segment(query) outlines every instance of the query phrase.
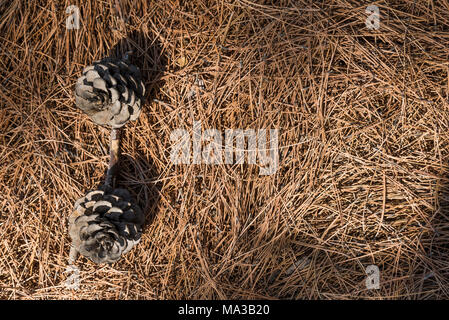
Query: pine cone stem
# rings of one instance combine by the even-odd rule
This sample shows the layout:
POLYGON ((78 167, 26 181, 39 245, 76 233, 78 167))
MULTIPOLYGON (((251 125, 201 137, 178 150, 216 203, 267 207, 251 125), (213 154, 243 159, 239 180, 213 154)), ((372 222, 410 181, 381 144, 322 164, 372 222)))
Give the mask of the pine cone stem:
POLYGON ((120 148, 120 129, 116 128, 112 128, 110 136, 110 154, 109 163, 106 175, 105 184, 106 187, 113 187, 114 177, 117 173, 118 169, 118 165, 120 148))

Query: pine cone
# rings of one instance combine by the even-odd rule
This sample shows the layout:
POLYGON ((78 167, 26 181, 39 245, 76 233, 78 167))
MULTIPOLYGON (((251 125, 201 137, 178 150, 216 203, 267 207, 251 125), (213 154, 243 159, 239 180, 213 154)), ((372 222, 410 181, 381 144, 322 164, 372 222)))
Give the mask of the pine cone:
POLYGON ((75 93, 76 105, 82 110, 97 124, 119 128, 125 124, 128 120, 136 120, 140 113, 144 95, 145 89, 141 78, 140 71, 136 66, 131 64, 126 60, 108 57, 94 62, 94 64, 83 69, 82 75, 77 81, 75 88, 75 93))
POLYGON ((129 192, 124 189, 115 189, 111 191, 96 190, 90 192, 85 196, 76 201, 73 211, 69 218, 69 234, 72 240, 72 246, 80 253, 96 263, 112 263, 117 261, 122 255, 126 253, 136 244, 140 241, 144 216, 141 210, 133 201, 129 192))

